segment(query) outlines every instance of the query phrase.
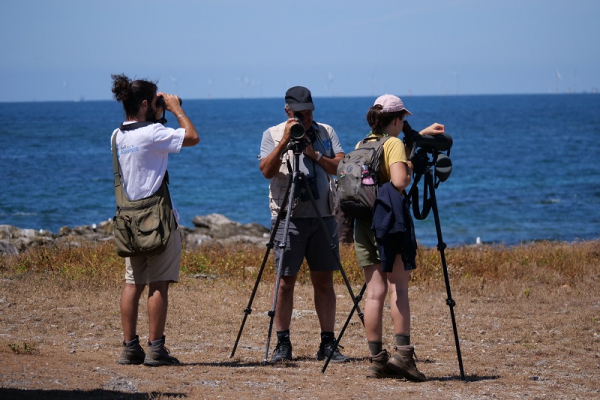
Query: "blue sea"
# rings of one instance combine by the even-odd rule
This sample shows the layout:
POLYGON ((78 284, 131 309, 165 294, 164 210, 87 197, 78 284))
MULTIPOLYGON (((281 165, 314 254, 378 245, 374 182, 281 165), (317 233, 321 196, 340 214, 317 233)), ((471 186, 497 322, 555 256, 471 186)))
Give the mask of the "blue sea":
MULTIPOLYGON (((538 240, 574 241, 600 238, 600 95, 593 94, 405 97, 404 102, 414 116, 408 117, 412 127, 418 130, 434 122, 444 123, 454 142, 450 155, 454 166, 451 176, 436 189, 443 239, 450 246, 475 243, 478 237, 485 243, 502 243, 509 245, 538 240)), ((122 106, 115 101, 0 103, 0 168, 1 174, 0 223, 24 228, 45 229, 57 233, 61 226, 91 225, 111 218, 115 210, 110 145, 110 134, 123 120, 122 106)), ((259 171, 257 156, 263 130, 285 120, 283 99, 251 99, 195 100, 184 99, 183 107, 200 132, 201 143, 169 157, 171 192, 179 211, 182 225, 192 227, 193 216, 220 213, 240 223, 256 222, 269 226, 268 182, 259 171)), ((369 130, 364 116, 375 99, 371 97, 351 98, 315 98, 315 120, 333 125, 347 153, 369 130)), ((432 212, 425 221, 415 221, 417 237, 425 247, 438 244, 432 212)), ((168 125, 175 126, 175 116, 167 114, 168 125)))

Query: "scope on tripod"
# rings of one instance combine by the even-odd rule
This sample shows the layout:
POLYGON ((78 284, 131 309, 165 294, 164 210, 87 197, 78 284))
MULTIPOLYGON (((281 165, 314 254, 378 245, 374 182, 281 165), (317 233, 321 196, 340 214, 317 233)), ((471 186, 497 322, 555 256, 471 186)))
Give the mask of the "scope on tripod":
POLYGON ((452 172, 452 163, 449 157, 453 141, 451 136, 447 134, 441 134, 437 135, 414 135, 412 151, 409 158, 413 164, 415 174, 421 175, 426 172, 427 167, 434 167, 436 176, 440 182, 446 181, 452 172))
POLYGON ((302 139, 304 136, 306 131, 303 125, 301 120, 297 117, 294 118, 299 122, 293 125, 292 125, 290 129, 290 133, 292 137, 292 139, 297 140, 302 139))
POLYGON ((301 139, 305 136, 306 131, 303 124, 302 115, 301 113, 294 113, 294 119, 298 122, 290 128, 290 133, 292 137, 292 139, 297 140, 301 139))
POLYGON ((452 148, 453 140, 451 136, 447 134, 439 134, 437 135, 419 135, 415 135, 414 144, 414 148, 422 148, 428 151, 436 151, 440 152, 444 151, 448 151, 452 148))

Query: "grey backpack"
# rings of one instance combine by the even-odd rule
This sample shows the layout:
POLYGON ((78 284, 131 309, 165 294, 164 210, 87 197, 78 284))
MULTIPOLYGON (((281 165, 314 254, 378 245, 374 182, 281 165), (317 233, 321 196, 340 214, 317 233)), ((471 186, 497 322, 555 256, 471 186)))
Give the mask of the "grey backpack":
POLYGON ((380 185, 380 170, 383 152, 383 144, 389 139, 388 135, 383 137, 370 137, 363 139, 358 148, 346 154, 339 164, 337 169, 338 185, 338 193, 341 209, 347 216, 359 218, 367 218, 372 216, 374 202, 377 197, 378 189, 380 185))

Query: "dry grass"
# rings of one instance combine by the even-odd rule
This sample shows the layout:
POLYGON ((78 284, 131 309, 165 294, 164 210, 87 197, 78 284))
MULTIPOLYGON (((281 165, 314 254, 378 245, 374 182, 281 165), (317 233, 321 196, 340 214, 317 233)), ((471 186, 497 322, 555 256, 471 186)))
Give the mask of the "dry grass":
MULTIPOLYGON (((354 360, 346 365, 330 365, 325 375, 321 373, 322 363, 314 361, 319 329, 306 272, 302 272, 296 294, 292 330, 295 361, 284 365, 263 365, 274 270, 269 259, 234 359, 228 359, 266 249, 252 246, 208 247, 183 254, 181 283, 172 287, 166 338, 171 349, 186 365, 179 368, 152 368, 116 365, 121 334, 118 302, 124 265, 110 244, 64 248, 41 248, 16 256, 0 257, 0 358, 4 367, 0 373, 0 398, 77 398, 94 399, 118 397, 139 399, 192 398, 318 398, 385 398, 404 396, 423 398, 525 398, 600 398, 600 291, 600 241, 567 244, 543 242, 513 247, 489 246, 445 249, 467 383, 460 381, 439 255, 437 249, 420 249, 411 285, 412 335, 420 358, 419 367, 430 379, 421 385, 402 381, 372 381, 364 378, 367 351, 361 322, 354 316, 342 341, 344 352, 354 360)), ((356 294, 363 282, 362 271, 357 267, 352 247, 342 246, 341 261, 356 294)), ((340 274, 336 275, 338 301, 336 331, 342 327, 352 305, 340 274)), ((139 335, 148 335, 144 301, 140 306, 139 335)), ((392 340, 391 324, 387 320, 385 333, 388 350, 392 340)))
MULTIPOLYGON (((537 284, 578 286, 591 282, 598 282, 598 265, 600 261, 600 241, 570 243, 548 242, 539 242, 512 247, 496 246, 479 246, 448 248, 445 253, 450 278, 460 278, 460 284, 473 288, 495 282, 508 282, 522 286, 537 284)), ((120 285, 123 274, 123 259, 117 256, 111 243, 95 244, 83 243, 79 246, 59 248, 53 247, 40 247, 19 255, 0 258, 0 273, 12 276, 41 275, 46 279, 64 278, 82 285, 120 285)), ((252 245, 211 245, 190 252, 183 251, 181 270, 183 276, 199 274, 244 282, 255 280, 267 249, 252 245)), ((418 269, 413 273, 412 282, 416 284, 444 285, 439 251, 434 248, 420 248, 417 257, 418 269)), ((358 285, 364 281, 362 270, 358 267, 352 246, 342 245, 340 251, 341 263, 350 282, 358 285)), ((271 252, 263 274, 265 279, 273 279, 275 274, 271 252)), ((307 268, 302 268, 299 278, 299 283, 309 283, 307 268)), ((344 283, 341 274, 336 274, 336 283, 344 283)))

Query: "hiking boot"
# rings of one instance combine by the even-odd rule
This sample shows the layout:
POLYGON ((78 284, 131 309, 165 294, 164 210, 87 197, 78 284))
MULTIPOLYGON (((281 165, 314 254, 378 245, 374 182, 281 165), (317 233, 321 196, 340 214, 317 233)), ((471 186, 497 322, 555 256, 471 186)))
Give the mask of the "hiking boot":
POLYGON ((395 347, 395 351, 388 363, 388 365, 391 369, 405 377, 408 380, 418 382, 422 382, 426 380, 425 375, 418 370, 415 363, 414 346, 409 345, 395 347))
POLYGON ((272 355, 271 362, 275 362, 292 361, 292 347, 291 342, 278 342, 276 346, 272 355))
POLYGON ((144 361, 144 365, 149 366, 157 366, 176 365, 180 365, 180 361, 176 358, 170 355, 170 351, 164 346, 165 342, 165 335, 160 339, 156 340, 149 343, 148 351, 144 361))
POLYGON ((139 342, 139 338, 137 335, 134 339, 128 342, 123 342, 122 352, 119 360, 118 361, 119 364, 128 365, 139 365, 143 363, 145 357, 145 353, 139 342))
POLYGON ((369 361, 371 365, 368 367, 367 378, 403 378, 403 375, 397 373, 389 367, 388 361, 390 357, 389 353, 384 349, 378 354, 374 356, 369 357, 369 361))
POLYGON ((344 348, 339 345, 336 348, 336 341, 335 339, 329 343, 325 343, 321 342, 318 352, 316 357, 318 361, 324 360, 328 358, 332 353, 331 357, 330 362, 339 363, 348 362, 350 359, 339 352, 338 348, 344 348))

